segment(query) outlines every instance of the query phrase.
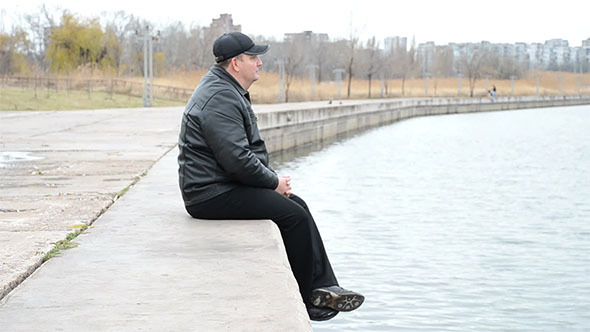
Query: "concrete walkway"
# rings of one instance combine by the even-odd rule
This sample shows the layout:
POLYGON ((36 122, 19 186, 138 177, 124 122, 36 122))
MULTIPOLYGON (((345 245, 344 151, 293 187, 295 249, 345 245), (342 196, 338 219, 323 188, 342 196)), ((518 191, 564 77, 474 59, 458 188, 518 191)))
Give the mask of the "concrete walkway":
POLYGON ((75 239, 79 246, 51 259, 0 302, 0 325, 3 331, 311 331, 311 326, 284 253, 278 229, 270 221, 206 221, 192 219, 185 213, 176 181, 176 148, 158 162, 145 177, 95 222, 93 226, 75 239))
POLYGON ((51 112, 0 112, 0 331, 125 331, 142 330, 165 331, 311 331, 311 326, 287 262, 278 231, 270 221, 198 221, 189 217, 184 210, 177 183, 176 144, 183 107, 153 109, 125 109, 51 112), (46 253, 69 234, 87 225, 92 225, 73 241, 80 246, 62 252, 41 266, 46 253), (125 189, 137 182, 126 194, 125 189))
MULTIPOLYGON (((70 111, 20 112, 0 111, 0 300, 39 267, 49 251, 69 234, 90 224, 113 204, 129 185, 139 180, 159 158, 176 146, 183 107, 70 111)), ((270 112, 274 109, 297 109, 301 107, 316 107, 326 103, 313 103, 268 105, 263 106, 265 112, 270 112)), ((177 178, 171 178, 172 183, 177 183, 177 178)))
POLYGON ((175 146, 179 129, 182 107, 153 109, 124 109, 48 112, 0 112, 0 299, 23 280, 40 265, 46 253, 69 234, 91 223, 108 208, 129 185, 140 178, 158 159, 175 146))

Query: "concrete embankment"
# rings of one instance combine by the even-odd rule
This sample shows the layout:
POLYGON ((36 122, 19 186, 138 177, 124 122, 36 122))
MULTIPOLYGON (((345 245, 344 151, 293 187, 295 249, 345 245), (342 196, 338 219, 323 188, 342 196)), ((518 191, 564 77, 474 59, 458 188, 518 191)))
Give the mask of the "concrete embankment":
POLYGON ((563 106, 590 104, 590 96, 548 96, 546 97, 502 97, 494 99, 486 98, 448 98, 396 99, 377 100, 320 102, 274 105, 261 105, 256 108, 258 123, 267 144, 269 151, 273 152, 285 150, 331 138, 347 132, 360 130, 390 123, 409 118, 421 116, 511 110, 518 109, 563 106))
MULTIPOLYGON (((3 152, 25 152, 32 158, 20 160, 0 160, 0 291, 0 316, 0 326, 8 331, 53 330, 94 330, 309 331, 311 327, 286 260, 286 256, 276 227, 269 221, 235 222, 193 220, 184 211, 177 185, 175 147, 182 108, 48 112, 0 112, 0 146, 3 152), (79 245, 51 259, 29 276, 55 241, 62 240, 81 225, 92 225, 75 240, 79 245), (118 200, 125 188, 138 180, 137 184, 118 200), (27 277, 15 290, 10 291, 27 277)), ((534 97, 486 99, 420 99, 318 102, 255 106, 259 125, 270 151, 276 152, 331 138, 349 131, 360 130, 416 116, 586 104, 590 104, 590 96, 584 97, 534 97)))

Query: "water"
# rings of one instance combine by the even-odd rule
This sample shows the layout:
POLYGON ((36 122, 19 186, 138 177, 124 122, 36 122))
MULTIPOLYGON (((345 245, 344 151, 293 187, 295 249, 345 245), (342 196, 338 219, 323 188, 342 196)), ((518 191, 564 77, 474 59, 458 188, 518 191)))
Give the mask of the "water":
POLYGON ((332 144, 320 150, 295 157, 279 156, 274 166, 280 173, 293 176, 293 190, 307 201, 322 233, 332 264, 342 286, 366 294, 366 302, 358 311, 340 314, 331 321, 313 323, 314 331, 590 331, 590 106, 415 118, 372 130, 332 144))
POLYGON ((32 152, 12 151, 0 151, 0 168, 6 168, 16 163, 24 161, 31 161, 44 159, 44 157, 30 155, 32 154, 32 152))

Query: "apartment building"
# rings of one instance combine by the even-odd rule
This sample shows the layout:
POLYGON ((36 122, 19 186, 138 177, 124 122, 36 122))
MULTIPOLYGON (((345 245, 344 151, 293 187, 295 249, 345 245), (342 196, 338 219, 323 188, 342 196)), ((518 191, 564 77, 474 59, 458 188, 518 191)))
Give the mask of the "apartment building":
MULTIPOLYGON (((588 71, 590 66, 590 37, 586 40, 582 41, 582 46, 578 47, 570 47, 567 40, 559 39, 554 39, 548 40, 543 43, 535 43, 529 44, 520 42, 515 44, 497 43, 496 44, 485 41, 478 43, 450 43, 446 46, 452 50, 455 59, 459 57, 462 48, 472 45, 501 57, 509 57, 513 59, 524 67, 530 69, 584 71, 588 71)), ((424 69, 431 67, 436 55, 435 51, 437 47, 433 42, 420 43, 416 49, 416 53, 424 69)))

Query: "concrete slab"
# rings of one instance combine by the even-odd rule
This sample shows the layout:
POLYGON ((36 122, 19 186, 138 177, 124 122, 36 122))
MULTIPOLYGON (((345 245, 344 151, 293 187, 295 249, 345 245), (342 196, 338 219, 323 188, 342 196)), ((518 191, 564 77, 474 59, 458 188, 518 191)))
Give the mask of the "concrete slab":
MULTIPOLYGON (((55 246, 54 243, 65 238, 68 232, 64 230, 60 231, 0 231, 0 292, 7 293, 19 284, 40 266, 46 253, 50 251, 55 246)), ((4 326, 4 322, 0 320, 0 326, 4 326)))
POLYGON ((71 194, 36 196, 29 196, 25 195, 0 197, 0 211, 2 211, 2 222, 0 222, 0 232, 16 232, 31 231, 35 232, 44 231, 71 231, 73 226, 88 225, 107 209, 113 202, 113 197, 110 195, 106 195, 87 193, 73 193, 71 194))
POLYGON ((83 224, 89 225, 113 203, 118 194, 144 174, 159 158, 176 145, 183 107, 169 108, 93 110, 49 112, 0 112, 0 231, 5 239, 0 254, 0 264, 11 267, 0 270, 0 298, 6 295, 9 290, 32 272, 46 252, 52 248, 52 244, 74 231, 71 227, 83 224), (25 231, 37 232, 36 237, 49 236, 42 241, 23 241, 20 233, 25 231), (56 237, 52 231, 62 235, 56 237))
POLYGON ((66 331, 144 330, 153 331, 187 330, 212 331, 311 331, 311 326, 286 257, 278 229, 269 221, 209 221, 193 219, 185 212, 176 180, 176 160, 177 150, 173 150, 157 163, 144 178, 95 222, 93 227, 75 239, 79 246, 66 251, 46 263, 0 302, 0 319, 2 330, 13 331, 61 330, 66 331))

